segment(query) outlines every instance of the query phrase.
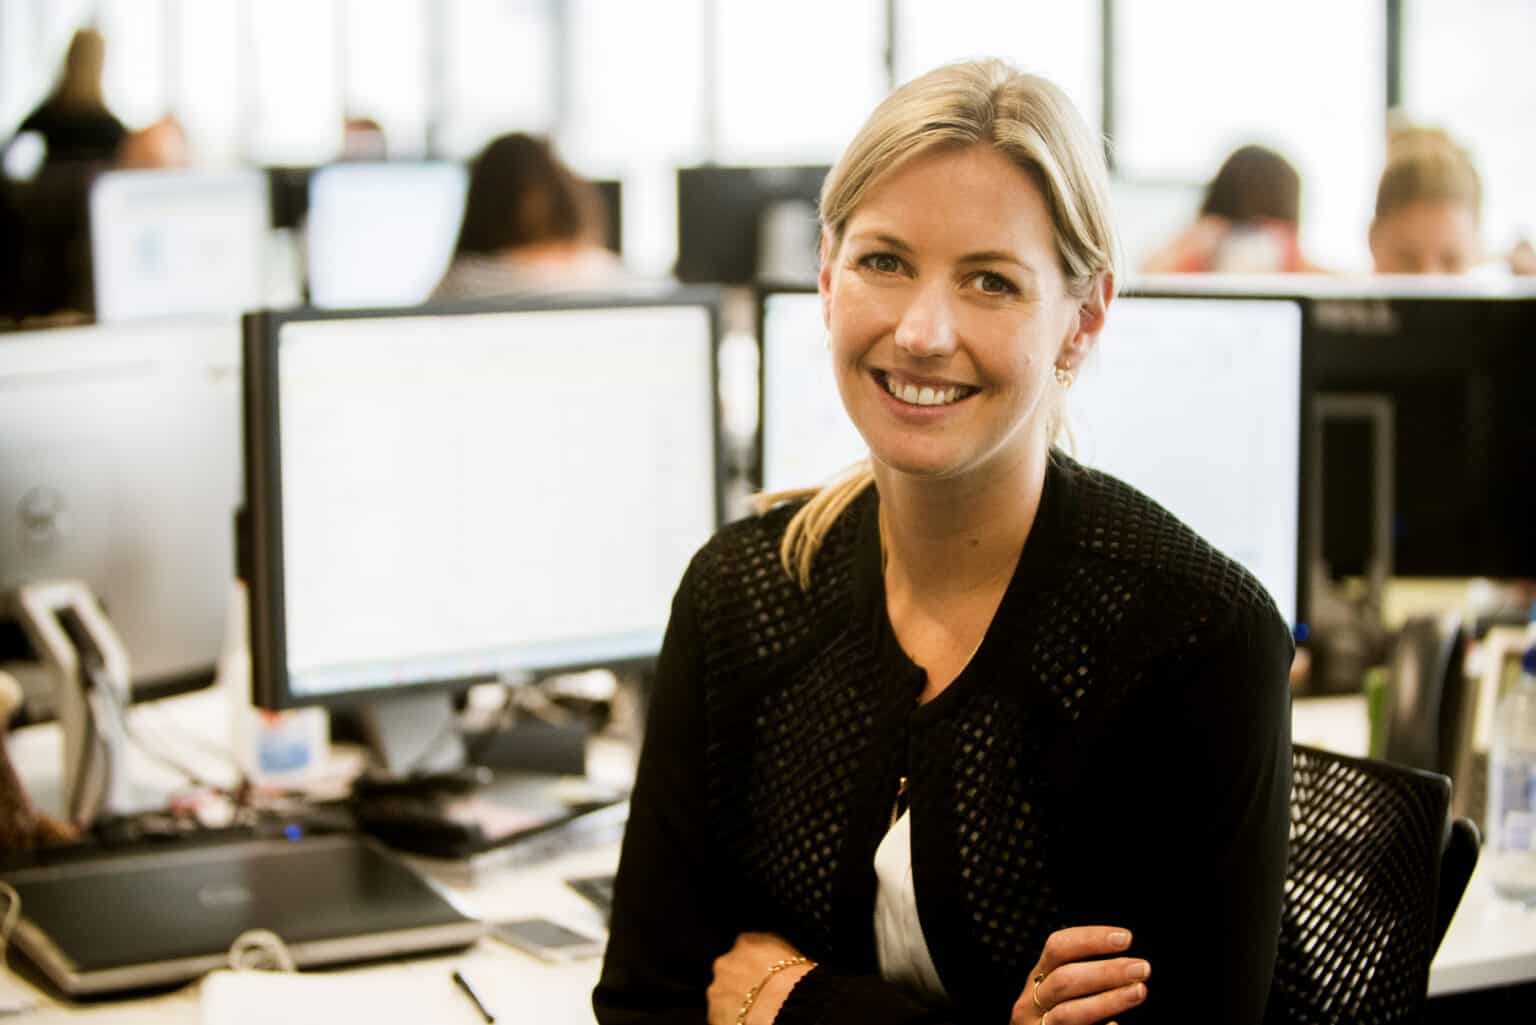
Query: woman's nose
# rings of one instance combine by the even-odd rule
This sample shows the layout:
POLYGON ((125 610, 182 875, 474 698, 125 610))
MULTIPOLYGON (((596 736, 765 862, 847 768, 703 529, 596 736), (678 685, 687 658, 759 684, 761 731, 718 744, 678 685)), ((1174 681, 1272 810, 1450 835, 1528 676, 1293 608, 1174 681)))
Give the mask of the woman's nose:
POLYGON ((944 355, 954 350, 956 331, 955 316, 947 290, 940 287, 928 287, 918 291, 904 312, 897 326, 895 340, 897 347, 915 357, 922 358, 944 355))

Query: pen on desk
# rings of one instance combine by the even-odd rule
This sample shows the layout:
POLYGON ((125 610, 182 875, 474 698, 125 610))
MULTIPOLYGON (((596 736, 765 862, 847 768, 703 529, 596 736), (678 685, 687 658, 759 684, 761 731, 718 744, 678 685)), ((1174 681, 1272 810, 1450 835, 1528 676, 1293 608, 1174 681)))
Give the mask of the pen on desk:
POLYGON ((453 981, 462 991, 474 1005, 487 1025, 491 1025, 495 1022, 495 1018, 488 1009, 465 977, 459 970, 455 969, 452 973, 453 981))

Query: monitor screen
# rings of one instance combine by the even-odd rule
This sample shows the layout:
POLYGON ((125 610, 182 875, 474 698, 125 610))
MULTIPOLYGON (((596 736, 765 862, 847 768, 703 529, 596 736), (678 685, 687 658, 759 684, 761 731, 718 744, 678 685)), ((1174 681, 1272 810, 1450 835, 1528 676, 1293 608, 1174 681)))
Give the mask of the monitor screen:
POLYGON ((315 306, 332 308, 406 307, 425 301, 449 265, 460 226, 467 187, 467 171, 461 164, 446 162, 404 163, 337 163, 315 169, 311 175, 305 238, 309 299, 315 306))
POLYGON ((214 172, 135 170, 106 172, 93 181, 89 195, 91 258, 96 319, 105 322, 142 318, 239 313, 262 306, 266 287, 269 224, 268 185, 263 173, 255 171, 214 172))
POLYGON ((0 593, 42 578, 81 578, 93 589, 125 643, 137 686, 210 681, 222 646, 234 569, 233 518, 241 499, 239 326, 232 318, 69 328, 0 336, 0 593))
MULTIPOLYGON (((1256 575, 1288 617, 1297 616, 1301 346, 1301 310, 1293 300, 1122 298, 1113 305, 1104 335, 1071 391, 1069 414, 1078 458, 1143 490, 1256 575)), ((762 297, 761 483, 767 492, 821 483, 868 453, 848 419, 832 378, 819 297, 813 292, 766 291, 762 297)))
POLYGON ((677 169, 678 258, 675 275, 686 282, 746 284, 759 280, 790 281, 814 279, 819 238, 817 210, 821 185, 829 169, 825 165, 771 167, 726 167, 708 166, 677 169))
MULTIPOLYGON (((1536 450, 1536 403, 1531 396, 1531 382, 1536 380, 1536 287, 1525 295, 1427 295, 1392 284, 1390 291, 1312 299, 1307 306, 1308 388, 1318 395, 1362 396, 1384 401, 1391 414, 1391 533, 1393 574, 1400 576, 1536 578, 1536 482, 1524 471, 1536 450)), ((1323 425, 1321 461, 1323 475, 1321 556, 1333 575, 1356 575, 1365 571, 1371 555, 1370 514, 1374 498, 1374 444, 1362 425, 1345 421, 1323 425)))
POLYGON ((247 467, 252 519, 251 624, 256 700, 269 708, 364 696, 556 669, 648 659, 658 652, 673 593, 692 554, 709 537, 719 520, 714 364, 715 300, 674 296, 652 300, 584 300, 358 315, 280 314, 249 318, 247 329, 247 467))

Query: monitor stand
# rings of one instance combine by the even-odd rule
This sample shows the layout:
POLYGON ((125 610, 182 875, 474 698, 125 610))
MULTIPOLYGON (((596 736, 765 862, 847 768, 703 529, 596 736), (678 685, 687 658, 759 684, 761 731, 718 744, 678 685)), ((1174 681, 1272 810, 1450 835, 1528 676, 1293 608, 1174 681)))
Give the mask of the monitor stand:
POLYGON ((466 752, 451 698, 444 692, 387 696, 371 700, 361 708, 362 728, 369 745, 388 778, 400 781, 437 776, 453 777, 467 766, 466 752))

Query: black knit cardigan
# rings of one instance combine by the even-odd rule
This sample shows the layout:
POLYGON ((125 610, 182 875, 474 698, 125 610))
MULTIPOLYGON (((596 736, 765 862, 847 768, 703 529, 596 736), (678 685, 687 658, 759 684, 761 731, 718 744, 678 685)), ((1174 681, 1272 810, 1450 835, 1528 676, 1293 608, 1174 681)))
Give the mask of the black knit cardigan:
POLYGON ((777 932, 819 963, 789 994, 778 1023, 1006 1023, 1050 932, 1069 925, 1123 925, 1134 933, 1130 952, 1152 962, 1146 1002, 1119 1021, 1242 1024, 1260 1021, 1276 957, 1290 794, 1289 631, 1259 583, 1150 499, 1115 479, 1054 455, 1036 520, 990 628, 968 667, 934 700, 917 705, 925 674, 900 649, 886 615, 874 488, 861 495, 828 534, 804 593, 780 567, 778 550, 792 506, 729 525, 696 555, 677 593, 660 661, 616 887, 610 939, 593 1006, 604 1025, 702 1023, 711 964, 745 930, 777 932), (928 1008, 879 976, 874 936, 874 852, 888 825, 898 778, 910 776, 913 872, 923 933, 951 1003, 928 1008))

